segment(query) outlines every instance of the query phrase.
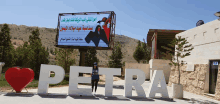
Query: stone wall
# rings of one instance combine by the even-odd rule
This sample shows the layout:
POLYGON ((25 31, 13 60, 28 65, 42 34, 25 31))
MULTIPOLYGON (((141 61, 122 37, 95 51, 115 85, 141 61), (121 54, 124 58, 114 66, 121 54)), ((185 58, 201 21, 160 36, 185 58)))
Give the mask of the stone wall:
MULTIPOLYGON (((209 64, 195 64, 194 69, 194 71, 186 71, 186 65, 185 65, 181 67, 180 66, 181 73, 180 82, 183 86, 183 90, 186 91, 197 94, 201 95, 203 94, 205 89, 205 85, 206 73, 207 73, 209 68, 208 65, 209 64)), ((171 66, 171 70, 168 86, 172 86, 172 83, 178 83, 178 80, 179 76, 178 78, 179 73, 177 67, 175 69, 174 65, 172 68, 171 66)))
MULTIPOLYGON (((215 98, 216 100, 220 100, 220 71, 219 72, 218 70, 218 75, 217 80, 215 94, 215 98)), ((220 66, 219 64, 218 69, 220 70, 220 66)))

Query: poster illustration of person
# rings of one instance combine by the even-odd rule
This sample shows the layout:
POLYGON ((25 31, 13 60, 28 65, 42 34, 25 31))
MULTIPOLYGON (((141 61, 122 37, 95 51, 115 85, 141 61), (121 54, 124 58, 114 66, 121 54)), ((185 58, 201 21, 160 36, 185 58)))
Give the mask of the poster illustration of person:
POLYGON ((95 31, 96 32, 90 31, 89 33, 85 38, 85 40, 89 45, 90 41, 93 41, 96 47, 98 47, 100 40, 101 40, 107 44, 108 45, 109 45, 109 41, 110 29, 108 26, 108 25, 111 21, 111 18, 108 18, 108 20, 105 16, 104 18, 101 18, 103 19, 97 22, 97 23, 101 24, 99 23, 104 22, 104 26, 103 24, 102 27, 99 25, 96 26, 95 31))

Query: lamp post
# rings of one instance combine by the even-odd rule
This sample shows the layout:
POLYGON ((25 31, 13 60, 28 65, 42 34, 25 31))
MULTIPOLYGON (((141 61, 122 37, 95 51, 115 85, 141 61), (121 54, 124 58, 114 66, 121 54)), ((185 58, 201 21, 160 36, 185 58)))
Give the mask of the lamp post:
POLYGON ((217 11, 214 15, 218 17, 219 17, 218 21, 219 19, 220 21, 220 10, 218 13, 217 11))

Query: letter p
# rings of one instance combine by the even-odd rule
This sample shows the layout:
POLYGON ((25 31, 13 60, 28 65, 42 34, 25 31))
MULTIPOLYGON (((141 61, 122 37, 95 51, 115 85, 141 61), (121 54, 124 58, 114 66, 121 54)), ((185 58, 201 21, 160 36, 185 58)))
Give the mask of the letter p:
POLYGON ((39 80, 38 90, 38 94, 47 94, 48 92, 49 84, 55 84, 59 83, 64 79, 65 73, 64 69, 62 67, 55 65, 49 65, 41 64, 39 80), (55 72, 55 76, 51 78, 50 76, 50 72, 52 71, 55 72))

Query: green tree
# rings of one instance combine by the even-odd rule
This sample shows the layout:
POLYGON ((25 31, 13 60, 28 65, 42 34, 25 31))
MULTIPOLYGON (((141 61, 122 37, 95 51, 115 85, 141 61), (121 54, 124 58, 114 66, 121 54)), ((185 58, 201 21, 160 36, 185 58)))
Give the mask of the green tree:
POLYGON ((133 57, 139 64, 141 60, 144 59, 144 54, 143 49, 141 45, 141 41, 139 39, 138 44, 134 53, 133 52, 133 57))
POLYGON ((29 67, 29 64, 31 60, 30 57, 32 58, 33 57, 27 54, 31 53, 29 52, 34 50, 31 50, 31 48, 29 44, 28 46, 28 42, 24 42, 24 44, 16 48, 15 56, 17 60, 16 61, 16 66, 27 67, 29 67))
POLYGON ((110 61, 109 59, 108 66, 111 68, 122 68, 122 64, 123 66, 122 62, 123 56, 121 49, 122 47, 120 43, 118 42, 117 41, 112 51, 112 53, 110 57, 109 55, 110 61))
POLYGON ((151 48, 149 46, 148 47, 146 42, 145 39, 143 39, 144 43, 143 41, 142 46, 144 56, 143 59, 143 63, 149 63, 149 61, 151 58, 151 48))
POLYGON ((97 57, 97 52, 95 48, 89 48, 86 53, 85 56, 85 66, 93 66, 93 63, 96 62, 97 62, 98 65, 99 61, 97 57))
POLYGON ((32 31, 32 35, 29 36, 29 41, 30 45, 28 46, 27 44, 27 48, 29 52, 28 51, 27 58, 29 59, 25 60, 28 62, 25 64, 29 64, 26 66, 29 67, 35 72, 35 79, 37 80, 39 79, 39 75, 40 69, 41 64, 48 64, 49 62, 49 54, 45 47, 42 46, 41 39, 39 37, 40 35, 38 27, 36 30, 32 31))
POLYGON ((5 67, 10 67, 14 65, 16 60, 14 57, 14 53, 15 51, 14 47, 11 42, 10 29, 8 25, 9 24, 4 24, 2 28, 1 27, 0 38, 1 42, 0 40, 1 55, 0 58, 0 62, 5 62, 4 68, 5 67))
POLYGON ((55 47, 56 59, 56 64, 64 68, 65 72, 68 73, 69 73, 70 67, 70 66, 75 64, 75 58, 70 57, 73 56, 77 53, 76 52, 74 49, 70 48, 62 48, 56 49, 55 47))
MULTIPOLYGON (((30 45, 32 45, 36 43, 36 39, 37 40, 41 43, 40 35, 38 27, 36 30, 32 31, 32 35, 29 36, 29 41, 30 45)), ((42 44, 41 45, 42 47, 42 44)))
MULTIPOLYGON (((170 42, 172 43, 168 44, 169 47, 164 46, 160 46, 164 49, 168 51, 168 53, 164 53, 164 51, 162 54, 171 56, 170 62, 169 65, 177 67, 175 66, 177 66, 179 73, 178 85, 179 83, 180 85, 180 66, 184 66, 182 65, 187 64, 185 61, 181 60, 181 59, 191 55, 190 52, 191 51, 195 48, 192 47, 192 44, 188 44, 189 42, 188 43, 186 39, 181 37, 182 36, 178 36, 178 38, 176 38, 172 41, 170 42), (171 53, 175 53, 174 55, 171 53), (171 47, 173 48, 168 48, 171 47)), ((163 57, 164 59, 168 60, 167 58, 163 57)))

